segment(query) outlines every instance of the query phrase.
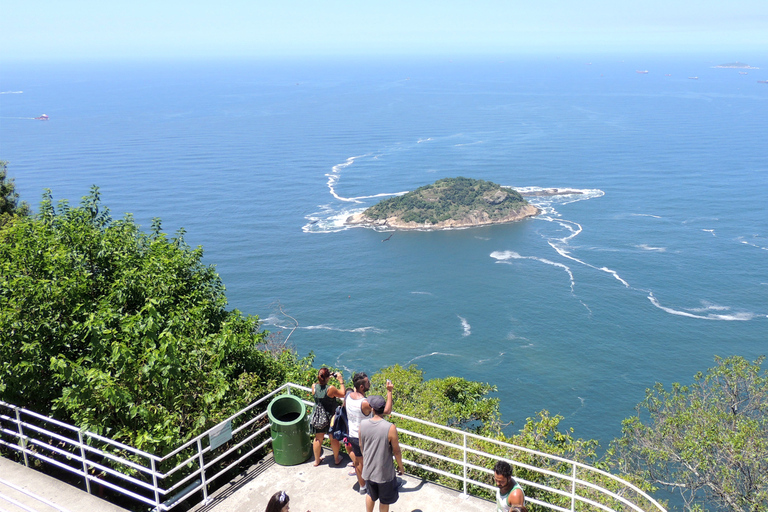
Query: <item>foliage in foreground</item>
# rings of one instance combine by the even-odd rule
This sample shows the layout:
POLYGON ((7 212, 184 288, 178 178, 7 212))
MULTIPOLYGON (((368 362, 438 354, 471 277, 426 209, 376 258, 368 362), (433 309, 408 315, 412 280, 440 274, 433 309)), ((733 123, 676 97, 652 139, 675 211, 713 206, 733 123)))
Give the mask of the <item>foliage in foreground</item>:
POLYGON ((739 512, 755 512, 768 510, 768 373, 761 371, 762 357, 752 363, 738 355, 725 359, 716 358, 717 366, 696 375, 692 384, 688 386, 675 383, 669 391, 659 382, 652 390, 647 390, 646 398, 637 408, 637 415, 624 421, 622 438, 616 441, 614 448, 618 454, 621 468, 640 474, 650 481, 679 493, 683 499, 685 510, 693 511, 706 509, 739 512))
POLYGON ((49 191, 45 192, 38 216, 20 218, 0 230, 0 399, 50 415, 147 451, 162 454, 223 419, 286 380, 291 369, 308 365, 288 350, 275 356, 260 349, 267 333, 258 331, 258 318, 227 310, 223 284, 214 268, 202 263, 203 250, 186 245, 181 230, 173 239, 161 232, 160 222, 156 219, 149 234, 142 232, 130 216, 114 222, 100 202, 97 187, 76 208, 61 200, 55 208, 49 191))

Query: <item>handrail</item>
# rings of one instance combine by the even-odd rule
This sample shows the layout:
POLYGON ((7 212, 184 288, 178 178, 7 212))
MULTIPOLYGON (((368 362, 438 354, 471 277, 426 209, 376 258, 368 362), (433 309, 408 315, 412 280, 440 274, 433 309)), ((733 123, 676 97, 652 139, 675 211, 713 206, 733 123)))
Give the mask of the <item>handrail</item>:
MULTIPOLYGON (((191 439, 164 456, 158 456, 22 408, 0 401, 0 446, 23 454, 26 466, 31 456, 82 477, 89 493, 93 484, 101 485, 119 494, 153 507, 156 512, 167 512, 194 493, 202 492, 204 502, 208 502, 208 487, 228 471, 268 446, 273 440, 266 435, 270 425, 260 426, 267 413, 263 410, 253 411, 276 394, 294 391, 311 392, 310 388, 288 382, 280 386, 213 427, 191 439), (233 438, 224 447, 212 449, 211 436, 228 423, 233 438), (104 459, 118 466, 103 464, 104 459), (233 421, 242 421, 234 429, 233 421), (2 408, 13 412, 4 415, 2 408), (170 468, 162 468, 169 463, 175 464, 170 468)), ((469 456, 490 461, 506 460, 516 468, 532 472, 569 484, 567 490, 521 477, 515 479, 522 484, 571 501, 569 508, 531 496, 525 498, 528 502, 561 512, 574 512, 577 502, 609 512, 614 510, 594 495, 582 495, 579 490, 588 489, 622 505, 622 509, 637 512, 667 512, 658 502, 638 487, 606 471, 569 459, 393 412, 392 417, 436 429, 442 433, 434 436, 399 427, 400 434, 423 442, 441 446, 461 456, 456 458, 412 445, 405 439, 399 443, 405 454, 413 454, 416 459, 404 457, 403 462, 411 467, 457 481, 466 497, 471 486, 494 491, 496 487, 469 474, 493 475, 493 471, 470 460, 469 456), (567 473, 493 454, 467 444, 470 440, 497 445, 510 453, 519 452, 550 460, 552 464, 570 468, 567 473), (609 479, 619 488, 630 491, 652 506, 652 510, 645 510, 629 498, 585 479, 586 474, 596 474, 609 479), (448 466, 448 470, 434 467, 419 457, 440 461, 448 466), (461 438, 458 443, 450 438, 461 438)), ((313 402, 301 399, 307 406, 314 406, 313 402)))

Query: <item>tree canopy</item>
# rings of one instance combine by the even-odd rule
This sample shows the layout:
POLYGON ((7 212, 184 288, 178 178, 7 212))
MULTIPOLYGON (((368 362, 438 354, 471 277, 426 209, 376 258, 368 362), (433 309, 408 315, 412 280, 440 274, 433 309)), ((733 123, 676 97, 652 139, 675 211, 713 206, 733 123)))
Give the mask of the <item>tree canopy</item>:
POLYGON ((84 428, 159 454, 202 429, 210 427, 278 384, 283 384, 290 364, 281 364, 281 357, 296 359, 291 351, 276 357, 260 349, 267 333, 259 331, 258 317, 244 315, 237 310, 227 311, 223 285, 213 266, 202 263, 203 248, 192 248, 184 242, 182 229, 172 238, 162 232, 159 219, 154 220, 150 233, 142 232, 130 215, 115 222, 100 202, 96 186, 77 208, 62 200, 55 207, 49 190, 45 192, 38 215, 23 218, 0 229, 0 399, 72 422, 84 428))
POLYGON ((762 357, 752 363, 738 355, 724 359, 716 358, 716 366, 696 375, 693 383, 687 386, 676 383, 669 390, 659 383, 647 392, 646 398, 637 408, 637 415, 623 421, 623 436, 614 445, 622 468, 642 475, 650 481, 680 494, 686 510, 718 510, 738 512, 755 512, 768 510, 768 373, 761 371, 762 357))
POLYGON ((25 202, 19 202, 19 195, 15 189, 15 181, 7 176, 7 168, 8 162, 0 160, 0 227, 8 222, 12 216, 25 216, 29 214, 29 205, 25 202))

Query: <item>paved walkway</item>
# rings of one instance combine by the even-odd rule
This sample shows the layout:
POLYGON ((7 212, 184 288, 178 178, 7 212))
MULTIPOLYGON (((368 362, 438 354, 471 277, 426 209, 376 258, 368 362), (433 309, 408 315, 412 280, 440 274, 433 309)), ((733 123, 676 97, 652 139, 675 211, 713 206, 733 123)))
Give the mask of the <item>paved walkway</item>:
POLYGON ((21 512, 27 510, 31 510, 39 512, 127 512, 127 511, 95 496, 90 495, 81 489, 0 456, 0 510, 10 512, 21 512))
MULTIPOLYGON (((282 466, 275 464, 271 456, 255 465, 244 475, 226 485, 210 498, 208 504, 202 504, 192 509, 192 512, 260 512, 264 510, 269 499, 275 492, 284 490, 290 498, 290 508, 292 512, 334 512, 365 511, 365 497, 359 494, 356 477, 347 475, 351 468, 345 467, 349 460, 346 454, 338 467, 333 464, 333 455, 326 449, 324 463, 313 468, 312 459, 297 466, 282 466), (332 461, 330 466, 325 461, 332 461)), ((390 506, 390 512, 438 512, 451 511, 474 512, 495 512, 495 503, 472 497, 464 498, 456 491, 409 476, 404 475, 405 485, 401 488, 398 502, 390 506)), ((378 504, 373 510, 378 511, 378 504)))

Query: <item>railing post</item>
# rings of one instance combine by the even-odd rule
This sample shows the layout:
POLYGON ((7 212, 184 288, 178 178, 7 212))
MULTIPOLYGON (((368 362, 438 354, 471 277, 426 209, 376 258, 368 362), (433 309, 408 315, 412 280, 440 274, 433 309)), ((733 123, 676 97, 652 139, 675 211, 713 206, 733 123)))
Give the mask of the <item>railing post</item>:
POLYGON ((29 468, 29 464, 26 449, 27 444, 24 438, 24 436, 21 418, 20 412, 20 408, 16 407, 15 409, 16 415, 17 425, 20 437, 19 438, 19 445, 22 450, 24 461, 25 466, 29 468))
POLYGON ((208 503, 207 486, 205 471, 205 466, 201 439, 198 439, 197 442, 198 454, 200 470, 202 490, 203 492, 203 503, 208 503))
POLYGON ((573 466, 572 475, 572 484, 571 511, 573 512, 575 511, 576 493, 576 473, 577 467, 575 463, 575 462, 571 465, 573 466))
POLYGON ((83 470, 83 475, 85 480, 86 490, 91 495, 90 480, 88 474, 88 466, 86 460, 86 452, 83 441, 82 430, 78 430, 78 440, 80 451, 83 470))
POLYGON ((154 493, 155 503, 157 510, 160 510, 160 502, 158 485, 157 478, 156 463, 154 458, 150 458, 150 464, 152 472, 153 486, 154 493))
POLYGON ((467 480, 467 437, 466 432, 463 436, 463 497, 468 497, 467 480))

